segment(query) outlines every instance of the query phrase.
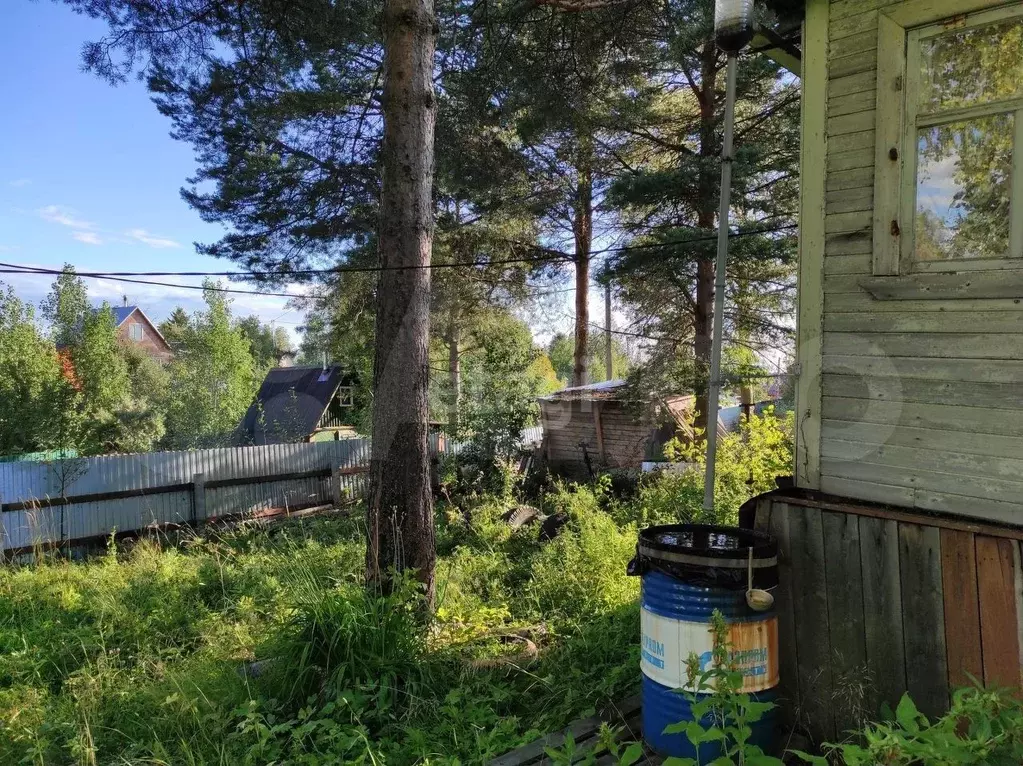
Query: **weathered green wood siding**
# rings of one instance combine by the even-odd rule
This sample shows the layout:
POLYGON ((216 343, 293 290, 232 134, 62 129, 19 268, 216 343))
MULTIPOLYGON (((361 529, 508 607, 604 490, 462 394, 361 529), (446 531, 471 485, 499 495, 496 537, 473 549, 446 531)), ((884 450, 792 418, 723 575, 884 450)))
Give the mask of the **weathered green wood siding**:
POLYGON ((1023 524, 1023 302, 1017 299, 875 300, 859 283, 873 275, 873 209, 875 193, 875 121, 879 13, 897 12, 911 3, 880 0, 834 0, 828 12, 828 82, 825 121, 827 128, 823 270, 824 294, 821 392, 820 489, 832 494, 1023 524))

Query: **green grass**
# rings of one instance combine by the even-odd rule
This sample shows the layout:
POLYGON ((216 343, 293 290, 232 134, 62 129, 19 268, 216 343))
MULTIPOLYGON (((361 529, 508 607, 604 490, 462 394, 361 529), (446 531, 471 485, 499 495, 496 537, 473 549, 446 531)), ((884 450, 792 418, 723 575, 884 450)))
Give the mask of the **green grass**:
MULTIPOLYGON (((439 504, 437 511, 437 605, 427 620, 411 585, 384 599, 363 588, 364 534, 358 513, 205 535, 175 546, 144 543, 78 564, 54 558, 0 571, 0 764, 479 764, 636 691, 638 684, 638 581, 625 575, 639 526, 702 518, 702 478, 699 473, 641 479, 624 501, 614 494, 609 476, 588 487, 556 485, 543 488, 543 511, 566 514, 570 523, 555 541, 540 544, 535 526, 513 532, 500 516, 516 503, 510 481, 494 482, 502 498, 463 485, 458 506, 439 504)), ((759 417, 719 445, 717 520, 733 521, 740 502, 773 486, 773 477, 791 465, 791 422, 759 417)))
POLYGON ((203 536, 175 548, 148 542, 78 564, 56 559, 0 570, 0 763, 68 764, 480 763, 634 690, 638 678, 636 581, 624 575, 635 544, 635 526, 613 521, 590 490, 560 490, 548 499, 560 508, 574 508, 572 523, 555 543, 539 544, 534 527, 513 533, 498 517, 512 502, 485 497, 473 502, 466 525, 464 509, 438 508, 438 609, 426 623, 411 586, 388 598, 373 597, 360 584, 364 552, 360 519, 333 517, 203 536), (522 652, 529 639, 538 652, 522 652))

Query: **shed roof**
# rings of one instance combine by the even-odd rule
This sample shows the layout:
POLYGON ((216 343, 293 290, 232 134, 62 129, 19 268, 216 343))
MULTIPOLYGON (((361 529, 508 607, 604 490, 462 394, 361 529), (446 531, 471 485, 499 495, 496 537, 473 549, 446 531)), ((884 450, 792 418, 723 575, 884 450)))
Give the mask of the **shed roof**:
POLYGON ((264 444, 294 442, 314 432, 331 399, 341 385, 350 382, 351 378, 341 366, 334 365, 324 368, 319 366, 277 367, 268 372, 253 402, 244 416, 239 429, 241 441, 246 444, 264 444))
POLYGON ((559 401, 582 400, 588 399, 593 400, 621 400, 626 386, 626 381, 621 379, 616 379, 575 387, 569 387, 540 398, 540 401, 559 401))

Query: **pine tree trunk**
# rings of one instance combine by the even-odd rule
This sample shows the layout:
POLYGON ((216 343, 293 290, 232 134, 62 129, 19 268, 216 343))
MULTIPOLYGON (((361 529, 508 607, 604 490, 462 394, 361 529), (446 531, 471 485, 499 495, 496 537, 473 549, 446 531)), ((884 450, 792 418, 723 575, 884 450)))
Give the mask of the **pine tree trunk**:
MULTIPOLYGON (((710 235, 714 234, 718 202, 718 185, 712 160, 719 152, 719 144, 716 134, 715 105, 715 92, 717 75, 715 43, 711 40, 705 43, 702 56, 701 79, 702 84, 700 140, 700 155, 703 160, 699 188, 698 226, 710 235)), ((709 422, 707 416, 712 348, 715 266, 712 252, 708 250, 709 255, 698 262, 696 276, 694 331, 695 389, 697 415, 694 426, 704 430, 709 422)))
POLYGON ((377 289, 376 344, 370 490, 367 512, 366 581, 387 591, 393 586, 393 574, 413 569, 432 603, 434 588, 435 545, 431 489, 428 432, 428 371, 430 271, 422 266, 430 264, 433 232, 432 182, 436 101, 432 80, 435 43, 435 24, 433 0, 385 0, 383 18, 384 37, 383 158, 379 244, 382 269, 377 289))
POLYGON ((575 282, 575 336, 573 377, 572 386, 586 385, 588 381, 588 353, 589 319, 588 306, 590 255, 592 245, 593 185, 592 168, 593 154, 592 141, 588 135, 580 136, 579 159, 577 163, 577 183, 573 215, 575 282))

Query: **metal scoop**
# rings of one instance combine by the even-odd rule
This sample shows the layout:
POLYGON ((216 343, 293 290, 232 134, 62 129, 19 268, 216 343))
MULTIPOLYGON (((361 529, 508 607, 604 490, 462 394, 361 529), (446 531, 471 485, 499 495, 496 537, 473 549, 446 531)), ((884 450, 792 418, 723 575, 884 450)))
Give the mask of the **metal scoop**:
POLYGON ((770 609, 774 603, 774 596, 769 592, 762 589, 755 589, 753 586, 753 547, 749 547, 748 572, 748 587, 745 595, 748 606, 755 611, 761 612, 770 609))

